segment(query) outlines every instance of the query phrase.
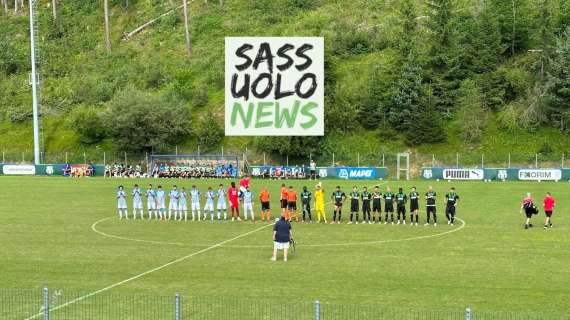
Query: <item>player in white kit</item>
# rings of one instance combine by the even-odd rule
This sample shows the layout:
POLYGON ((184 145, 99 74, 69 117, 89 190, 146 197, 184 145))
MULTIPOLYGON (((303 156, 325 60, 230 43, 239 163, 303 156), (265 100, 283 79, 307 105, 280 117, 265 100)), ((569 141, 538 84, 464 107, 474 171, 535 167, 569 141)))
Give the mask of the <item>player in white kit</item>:
POLYGON ((126 197, 126 193, 123 188, 123 186, 119 186, 118 189, 116 197, 118 202, 118 208, 119 218, 122 219, 124 213, 125 218, 128 219, 127 202, 126 197))
POLYGON ((242 192, 243 197, 244 207, 244 216, 246 221, 248 218, 248 212, 250 213, 252 221, 254 221, 253 200, 253 194, 250 190, 249 185, 243 193, 242 192))
POLYGON ((221 218, 221 211, 223 211, 223 217, 225 221, 227 218, 227 211, 226 192, 223 185, 224 184, 220 184, 217 193, 218 200, 217 203, 217 217, 219 221, 221 218))
POLYGON ((138 185, 139 184, 135 184, 132 192, 133 200, 133 219, 136 220, 137 213, 137 209, 139 212, 142 220, 144 220, 144 215, 142 199, 142 192, 138 185))
POLYGON ((205 221, 206 217, 208 211, 210 214, 211 222, 213 222, 214 218, 214 204, 215 194, 211 187, 208 187, 208 189, 206 193, 206 203, 204 209, 204 219, 205 221))
POLYGON ((146 191, 147 203, 147 207, 150 221, 153 217, 153 213, 155 215, 158 220, 157 204, 156 197, 156 192, 153 188, 152 184, 148 184, 148 188, 146 191))
POLYGON ((196 217, 196 213, 199 221, 200 221, 201 212, 200 211, 200 192, 196 187, 194 184, 190 192, 191 202, 192 220, 194 221, 196 217))
POLYGON ((188 212, 187 205, 187 194, 186 189, 182 186, 180 193, 178 207, 178 212, 180 216, 179 220, 182 220, 183 216, 185 221, 187 221, 187 210, 188 212))
POLYGON ((180 194, 178 190, 176 185, 175 184, 169 194, 169 201, 168 220, 170 220, 173 214, 175 218, 178 214, 178 202, 180 194))
POLYGON ((160 221, 161 220, 165 219, 166 214, 165 197, 165 193, 161 186, 162 185, 158 185, 156 193, 156 197, 157 207, 160 221))

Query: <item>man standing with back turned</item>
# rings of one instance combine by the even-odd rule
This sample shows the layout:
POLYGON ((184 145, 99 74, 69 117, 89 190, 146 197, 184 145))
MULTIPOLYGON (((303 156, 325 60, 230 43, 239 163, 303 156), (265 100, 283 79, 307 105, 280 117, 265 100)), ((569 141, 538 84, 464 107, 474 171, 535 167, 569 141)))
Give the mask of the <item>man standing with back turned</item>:
POLYGON ((288 256, 288 252, 290 241, 292 237, 291 225, 285 218, 285 216, 281 216, 281 218, 275 224, 273 230, 273 238, 274 244, 273 255, 270 261, 276 261, 277 257, 277 250, 284 250, 284 260, 286 263, 288 256))

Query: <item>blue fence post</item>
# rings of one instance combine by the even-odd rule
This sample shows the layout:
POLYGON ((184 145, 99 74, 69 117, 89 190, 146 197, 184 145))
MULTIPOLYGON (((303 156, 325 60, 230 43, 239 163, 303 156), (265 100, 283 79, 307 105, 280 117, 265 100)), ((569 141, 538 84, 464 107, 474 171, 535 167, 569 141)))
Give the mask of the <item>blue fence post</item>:
POLYGON ((473 319, 472 314, 473 316, 472 312, 472 309, 469 307, 468 306, 465 310, 465 320, 471 320, 473 319))
POLYGON ((320 320, 321 310, 320 302, 321 301, 317 300, 315 302, 315 320, 320 320))
POLYGON ((43 300, 44 320, 49 320, 49 290, 46 286, 43 290, 43 300))
POLYGON ((180 320, 180 294, 176 293, 175 298, 175 320, 180 320))

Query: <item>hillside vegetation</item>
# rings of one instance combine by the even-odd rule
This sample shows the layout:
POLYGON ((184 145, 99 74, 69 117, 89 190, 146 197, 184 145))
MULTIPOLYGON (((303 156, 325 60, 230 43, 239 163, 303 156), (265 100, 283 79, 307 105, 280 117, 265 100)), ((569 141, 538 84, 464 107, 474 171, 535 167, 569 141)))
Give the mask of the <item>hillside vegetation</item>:
MULTIPOLYGON (((190 27, 192 54, 187 55, 181 0, 109 0, 111 52, 105 46, 102 0, 58 0, 54 19, 51 0, 40 0, 38 6, 39 18, 42 133, 44 151, 123 150, 134 153, 172 151, 176 145, 186 150, 238 150, 246 147, 278 156, 288 154, 293 158, 307 155, 327 157, 334 152, 347 154, 412 150, 423 152, 449 153, 466 150, 485 153, 569 153, 570 108, 570 2, 563 0, 350 0, 253 0, 195 1, 190 3, 190 27), (224 36, 324 36, 326 49, 326 136, 321 138, 231 138, 223 136, 224 36), (125 34, 168 11, 173 11, 126 40, 125 34)), ((11 1, 9 11, 0 17, 0 148, 9 151, 29 150, 31 146, 31 95, 29 85, 29 26, 26 7, 15 12, 11 1)))

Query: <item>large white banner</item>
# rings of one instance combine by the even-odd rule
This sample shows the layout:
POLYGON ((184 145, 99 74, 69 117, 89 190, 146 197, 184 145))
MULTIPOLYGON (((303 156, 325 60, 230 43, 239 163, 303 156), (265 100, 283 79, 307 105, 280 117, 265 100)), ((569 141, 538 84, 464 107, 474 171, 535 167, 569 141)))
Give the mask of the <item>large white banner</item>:
POLYGON ((450 180, 484 180, 484 170, 480 169, 443 169, 443 179, 450 180))
POLYGON ((542 180, 556 181, 561 179, 562 175, 562 171, 558 169, 522 169, 518 171, 518 176, 519 180, 531 180, 535 181, 542 180))
POLYGON ((34 175, 36 171, 35 170, 35 166, 33 165, 4 165, 2 168, 3 174, 8 175, 34 175))
POLYGON ((324 136, 324 40, 320 37, 226 37, 225 42, 225 134, 233 136, 324 136))

